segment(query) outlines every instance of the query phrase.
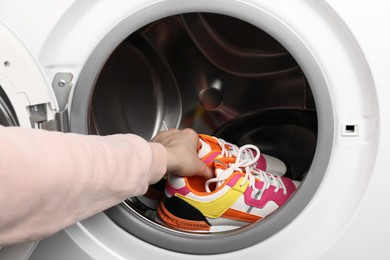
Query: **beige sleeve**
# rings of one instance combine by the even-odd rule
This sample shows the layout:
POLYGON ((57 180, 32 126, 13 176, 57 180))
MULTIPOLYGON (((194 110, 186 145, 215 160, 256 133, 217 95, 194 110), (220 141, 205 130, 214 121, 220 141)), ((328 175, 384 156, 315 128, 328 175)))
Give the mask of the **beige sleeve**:
POLYGON ((102 137, 98 136, 89 136, 67 133, 69 134, 13 127, 0 127, 0 245, 4 245, 29 240, 35 240, 54 233, 74 223, 119 203, 128 197, 144 194, 149 184, 157 182, 166 171, 167 159, 166 150, 162 145, 155 143, 150 143, 137 136, 129 134, 121 134, 102 137))

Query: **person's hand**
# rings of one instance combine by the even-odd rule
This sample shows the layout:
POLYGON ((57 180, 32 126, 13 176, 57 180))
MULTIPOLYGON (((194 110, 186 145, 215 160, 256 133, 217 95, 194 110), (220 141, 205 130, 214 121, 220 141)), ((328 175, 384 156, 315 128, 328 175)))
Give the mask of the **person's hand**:
POLYGON ((150 141, 160 143, 166 148, 167 154, 167 172, 182 176, 190 176, 197 175, 202 176, 207 179, 213 178, 213 173, 211 169, 204 164, 199 158, 197 154, 198 142, 199 142, 197 133, 193 130, 188 128, 183 130, 173 129, 166 131, 160 132, 150 141))

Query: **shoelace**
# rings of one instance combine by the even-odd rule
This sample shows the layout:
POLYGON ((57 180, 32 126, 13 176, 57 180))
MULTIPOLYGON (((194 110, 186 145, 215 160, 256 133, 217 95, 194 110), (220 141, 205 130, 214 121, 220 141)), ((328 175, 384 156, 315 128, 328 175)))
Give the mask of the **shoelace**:
MULTIPOLYGON (((221 151, 221 156, 224 157, 238 157, 238 154, 240 149, 239 147, 224 140, 219 138, 213 137, 218 143, 222 150, 221 151), (226 147, 227 146, 231 149, 227 149, 226 147)), ((255 157, 250 149, 245 149, 243 153, 242 151, 242 159, 246 159, 251 160, 255 157)), ((258 159, 260 156, 260 150, 256 147, 257 148, 256 151, 257 151, 256 156, 257 154, 259 155, 258 159)), ((257 159, 256 162, 257 164, 257 159)))
POLYGON ((245 145, 237 150, 237 154, 235 163, 231 163, 228 168, 221 172, 220 175, 215 178, 210 179, 206 181, 205 186, 206 192, 211 192, 209 187, 211 183, 217 183, 217 187, 220 187, 221 185, 233 172, 238 171, 242 172, 245 171, 245 176, 240 185, 241 186, 245 185, 248 180, 249 182, 249 186, 253 189, 254 193, 259 191, 255 185, 256 179, 258 179, 264 183, 261 190, 262 194, 265 190, 267 190, 271 185, 275 187, 274 193, 278 192, 281 187, 285 195, 287 194, 287 190, 281 178, 278 176, 273 175, 257 169, 254 166, 259 158, 260 156, 260 150, 256 146, 252 145, 245 145), (253 156, 252 150, 256 151, 256 156, 253 156), (252 155, 251 158, 247 156, 248 152, 252 155))

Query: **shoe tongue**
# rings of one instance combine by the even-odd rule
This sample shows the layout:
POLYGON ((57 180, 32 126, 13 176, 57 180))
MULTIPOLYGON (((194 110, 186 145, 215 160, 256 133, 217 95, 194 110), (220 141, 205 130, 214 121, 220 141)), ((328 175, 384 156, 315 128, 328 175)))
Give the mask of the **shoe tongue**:
POLYGON ((213 138, 207 135, 204 135, 200 134, 199 136, 199 140, 198 157, 203 160, 206 164, 210 164, 214 158, 215 158, 221 154, 222 149, 219 145, 217 141, 213 138))
POLYGON ((230 163, 234 163, 236 159, 235 158, 225 157, 223 158, 215 159, 214 162, 214 169, 215 177, 220 177, 225 171, 229 166, 230 163))

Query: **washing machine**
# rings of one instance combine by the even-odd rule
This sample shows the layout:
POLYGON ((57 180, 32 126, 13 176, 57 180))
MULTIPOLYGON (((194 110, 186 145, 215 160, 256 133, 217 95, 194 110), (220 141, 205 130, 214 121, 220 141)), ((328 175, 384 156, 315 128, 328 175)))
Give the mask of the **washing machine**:
POLYGON ((368 1, 304 0, 285 1, 245 0, 182 0, 52 1, 46 0, 28 1, 0 0, 0 121, 2 125, 38 128, 57 131, 104 135, 119 133, 134 133, 149 139, 160 131, 173 127, 190 127, 199 132, 215 135, 237 144, 254 143, 264 152, 282 159, 288 167, 287 176, 302 183, 288 203, 263 220, 240 228, 205 233, 180 231, 165 226, 156 215, 154 200, 145 196, 130 198, 122 203, 40 241, 5 247, 0 250, 0 259, 241 259, 389 259, 386 242, 390 241, 389 206, 386 191, 389 180, 387 158, 390 147, 389 76, 390 60, 389 3, 385 0, 368 1))

